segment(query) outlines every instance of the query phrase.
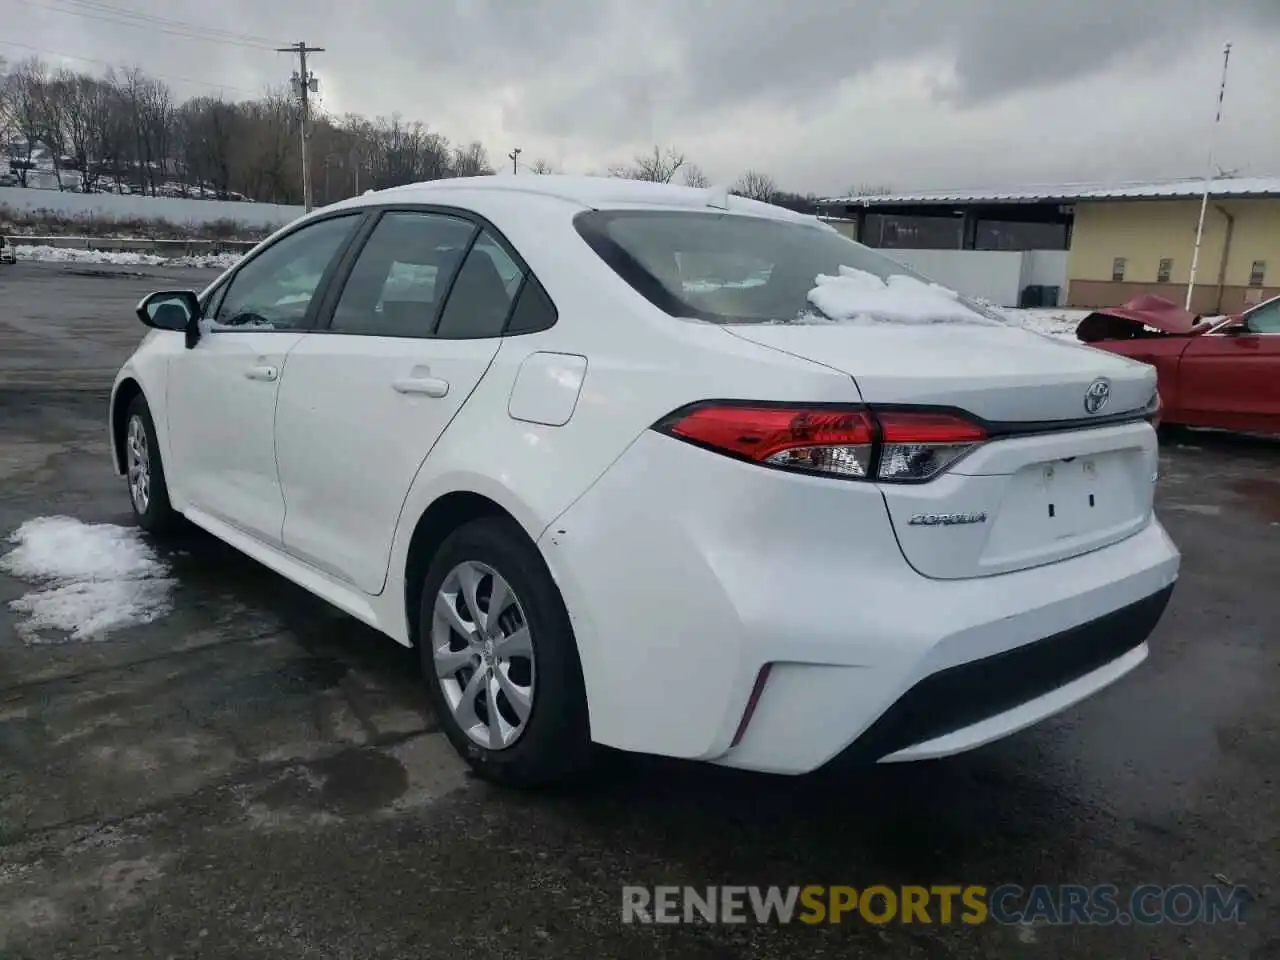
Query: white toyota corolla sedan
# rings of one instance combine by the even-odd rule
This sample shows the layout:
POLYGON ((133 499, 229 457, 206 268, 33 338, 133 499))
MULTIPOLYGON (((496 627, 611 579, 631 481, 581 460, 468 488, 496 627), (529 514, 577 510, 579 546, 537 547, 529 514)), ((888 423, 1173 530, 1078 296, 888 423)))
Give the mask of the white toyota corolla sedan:
POLYGON ((1098 691, 1141 664, 1177 577, 1180 556, 1152 512, 1157 456, 1154 368, 1017 328, 809 217, 715 191, 605 179, 497 176, 397 187, 326 207, 278 231, 202 292, 160 291, 138 305, 149 332, 115 379, 109 414, 113 453, 141 527, 159 533, 184 518, 402 644, 418 647, 431 701, 453 745, 483 776, 518 785, 544 782, 580 770, 598 745, 779 773, 805 773, 840 757, 899 762, 959 753, 1017 731, 1098 691))

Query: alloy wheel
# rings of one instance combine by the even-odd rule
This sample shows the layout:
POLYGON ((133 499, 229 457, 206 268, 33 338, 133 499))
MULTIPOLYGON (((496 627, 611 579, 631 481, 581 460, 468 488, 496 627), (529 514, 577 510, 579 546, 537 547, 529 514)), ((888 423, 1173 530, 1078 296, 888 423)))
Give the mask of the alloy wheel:
POLYGON ((535 691, 535 662, 533 640, 523 606, 507 581, 493 568, 475 560, 458 563, 445 577, 434 600, 431 642, 436 675, 453 718, 472 741, 489 750, 503 750, 513 745, 525 731, 533 706, 535 691))
POLYGON ((127 456, 127 474, 130 496, 135 510, 140 514, 146 513, 150 500, 150 469, 147 433, 140 417, 134 415, 128 423, 126 444, 127 456))

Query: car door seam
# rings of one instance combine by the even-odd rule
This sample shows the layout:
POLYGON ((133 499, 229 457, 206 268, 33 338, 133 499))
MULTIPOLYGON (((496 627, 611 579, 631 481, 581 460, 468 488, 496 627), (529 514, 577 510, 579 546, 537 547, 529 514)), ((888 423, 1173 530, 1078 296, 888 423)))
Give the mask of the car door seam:
POLYGON ((390 544, 386 556, 383 580, 378 590, 371 596, 381 596, 385 593, 389 580, 392 553, 404 516, 406 506, 424 467, 435 450, 476 391, 483 382, 494 364, 505 342, 503 340, 492 353, 483 371, 475 380, 467 394, 432 442, 418 464, 406 489, 397 513, 390 544))
POLYGON ((272 441, 273 461, 276 472, 276 484, 280 493, 282 508, 282 516, 277 538, 283 552, 288 552, 284 537, 288 514, 288 500, 283 481, 279 461, 279 440, 277 432, 278 411, 286 365, 289 355, 303 343, 308 333, 303 331, 290 347, 283 352, 280 361, 278 374, 274 381, 275 391, 272 416, 272 441))

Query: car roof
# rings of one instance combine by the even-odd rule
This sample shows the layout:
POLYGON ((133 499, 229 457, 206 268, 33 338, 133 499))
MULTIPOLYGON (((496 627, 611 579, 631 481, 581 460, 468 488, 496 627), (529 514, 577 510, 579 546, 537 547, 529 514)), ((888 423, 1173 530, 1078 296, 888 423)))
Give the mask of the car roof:
POLYGON ((521 200, 542 197, 556 198, 589 209, 653 209, 718 211, 797 222, 816 223, 818 218, 773 205, 729 194, 725 187, 699 188, 618 178, 528 174, 522 175, 499 174, 487 176, 445 179, 409 184, 367 193, 340 204, 346 206, 378 205, 395 202, 449 205, 451 196, 458 193, 485 194, 494 199, 508 200, 519 205, 521 200))

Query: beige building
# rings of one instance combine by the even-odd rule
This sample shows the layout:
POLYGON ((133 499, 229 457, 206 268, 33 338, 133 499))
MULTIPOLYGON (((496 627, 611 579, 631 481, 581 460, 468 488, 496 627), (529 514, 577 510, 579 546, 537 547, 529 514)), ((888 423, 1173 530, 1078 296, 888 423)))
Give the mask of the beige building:
MULTIPOLYGON (((1180 303, 1185 301, 1201 203, 1198 198, 1163 200, 1077 201, 1067 267, 1067 304, 1084 307, 1117 304, 1139 294, 1154 293, 1180 303)), ((1280 293, 1280 186, 1277 182, 1276 197, 1222 199, 1212 196, 1206 212, 1192 303, 1193 312, 1206 314, 1235 312, 1280 293)))
MULTIPOLYGON (((1003 305, 1096 307, 1119 304, 1139 294, 1155 293, 1181 304, 1185 301, 1205 181, 1187 180, 1102 186, 1071 185, 998 191, 943 191, 836 198, 819 202, 820 215, 843 220, 838 226, 863 243, 880 248, 956 289, 1003 305)), ((1233 312, 1280 293, 1280 178, 1221 178, 1211 184, 1196 275, 1193 311, 1204 314, 1233 312)))

